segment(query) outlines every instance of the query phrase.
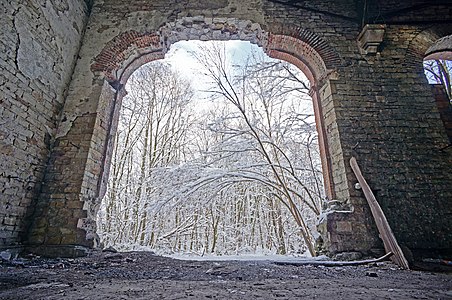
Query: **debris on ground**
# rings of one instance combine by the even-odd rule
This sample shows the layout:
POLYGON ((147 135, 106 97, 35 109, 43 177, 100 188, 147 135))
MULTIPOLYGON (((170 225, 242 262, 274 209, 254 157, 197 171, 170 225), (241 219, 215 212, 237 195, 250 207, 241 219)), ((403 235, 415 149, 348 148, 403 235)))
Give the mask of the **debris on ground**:
POLYGON ((280 265, 268 260, 205 261, 181 260, 156 255, 150 252, 130 252, 94 251, 87 256, 74 259, 46 259, 36 256, 0 261, 0 299, 138 299, 288 299, 312 298, 327 299, 452 299, 452 267, 443 266, 450 269, 444 273, 402 270, 396 265, 387 261, 364 265, 348 266, 280 265))

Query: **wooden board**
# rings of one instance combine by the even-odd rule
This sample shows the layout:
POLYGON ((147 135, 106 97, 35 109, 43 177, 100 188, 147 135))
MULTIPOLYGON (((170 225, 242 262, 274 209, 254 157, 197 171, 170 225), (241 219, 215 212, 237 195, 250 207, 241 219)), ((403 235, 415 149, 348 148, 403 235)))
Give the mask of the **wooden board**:
POLYGON ((357 163, 356 158, 352 157, 350 160, 350 164, 352 169, 356 176, 360 185, 363 190, 366 199, 370 207, 373 216, 377 226, 379 232, 384 244, 385 249, 387 253, 391 252, 394 254, 391 258, 393 262, 400 266, 403 269, 409 269, 409 265, 394 235, 385 216, 372 191, 363 176, 359 167, 357 163))

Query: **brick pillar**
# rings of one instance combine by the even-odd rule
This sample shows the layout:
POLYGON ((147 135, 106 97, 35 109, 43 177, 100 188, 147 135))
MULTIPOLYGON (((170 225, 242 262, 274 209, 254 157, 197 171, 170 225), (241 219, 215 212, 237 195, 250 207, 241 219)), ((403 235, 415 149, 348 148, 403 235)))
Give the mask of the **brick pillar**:
POLYGON ((432 85, 432 89, 433 93, 440 116, 445 128, 447 136, 448 136, 450 144, 452 144, 452 107, 451 102, 448 97, 442 85, 432 85))
POLYGON ((348 129, 344 123, 348 118, 343 111, 344 94, 353 93, 344 82, 333 75, 320 89, 318 93, 323 114, 323 120, 326 132, 328 149, 330 155, 332 180, 335 197, 325 204, 317 226, 320 236, 317 242, 318 251, 332 255, 342 252, 357 252, 366 253, 379 245, 378 237, 365 200, 354 189, 355 179, 348 163, 351 146, 343 132, 348 129))
MULTIPOLYGON (((92 103, 97 103, 97 107, 90 112, 81 113, 70 121, 69 127, 63 132, 56 139, 48 166, 42 190, 35 210, 33 222, 29 231, 28 244, 28 249, 36 253, 47 256, 83 256, 87 248, 97 247, 98 239, 96 232, 96 214, 104 191, 103 186, 103 175, 108 174, 109 164, 108 153, 111 148, 111 139, 110 133, 116 126, 123 93, 115 90, 106 80, 102 85, 95 85, 90 95, 92 103)), ((68 121, 63 119, 63 123, 68 121)))

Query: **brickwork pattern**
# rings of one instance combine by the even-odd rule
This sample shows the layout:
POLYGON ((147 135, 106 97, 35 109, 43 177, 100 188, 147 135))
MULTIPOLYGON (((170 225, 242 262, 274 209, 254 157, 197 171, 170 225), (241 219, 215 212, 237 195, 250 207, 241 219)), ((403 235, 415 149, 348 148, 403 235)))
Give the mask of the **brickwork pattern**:
MULTIPOLYGON (((336 97, 340 102, 337 112, 341 114, 340 121, 341 139, 345 151, 345 157, 356 156, 400 243, 412 249, 427 249, 437 247, 445 250, 450 249, 450 232, 447 228, 452 225, 449 217, 451 210, 448 204, 452 198, 450 165, 450 154, 440 151, 448 142, 444 127, 441 123, 431 90, 423 73, 422 62, 426 45, 415 41, 426 40, 432 33, 427 33, 414 26, 388 26, 385 36, 385 43, 378 58, 371 62, 357 58, 362 66, 349 68, 336 83, 336 97)), ((362 197, 361 191, 350 189, 352 203, 359 203, 358 197, 362 197)), ((355 213, 368 216, 367 207, 355 205, 355 213)), ((355 179, 351 175, 348 179, 351 187, 355 179)), ((367 222, 373 221, 367 217, 367 222)))
POLYGON ((58 1, 58 5, 44 1, 13 1, 0 2, 0 70, 0 248, 20 242, 27 228, 37 196, 41 188, 51 144, 58 124, 58 116, 64 104, 65 90, 72 74, 74 64, 87 18, 87 8, 84 1, 58 1))
POLYGON ((432 85, 432 90, 435 98, 436 104, 446 131, 446 133, 449 139, 449 143, 448 147, 452 146, 452 104, 445 91, 443 85, 432 85))
POLYGON ((141 49, 145 48, 149 51, 155 51, 162 48, 159 35, 155 34, 141 34, 135 31, 130 31, 122 34, 108 43, 105 48, 95 59, 95 63, 90 67, 93 72, 99 71, 104 73, 102 74, 111 82, 115 81, 116 74, 114 74, 127 58, 133 55, 133 51, 137 49, 141 49))

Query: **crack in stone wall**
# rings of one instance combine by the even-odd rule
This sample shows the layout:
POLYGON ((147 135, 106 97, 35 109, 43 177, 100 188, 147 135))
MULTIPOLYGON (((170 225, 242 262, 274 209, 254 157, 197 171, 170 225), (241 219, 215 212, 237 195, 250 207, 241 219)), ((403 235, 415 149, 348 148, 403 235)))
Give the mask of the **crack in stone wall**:
POLYGON ((20 8, 19 6, 12 14, 12 20, 14 29, 15 28, 17 40, 16 44, 15 55, 14 60, 16 68, 19 70, 18 56, 20 45, 20 37, 16 23, 16 16, 19 12, 20 8))
POLYGON ((87 19, 87 10, 83 1, 71 1, 57 9, 50 0, 36 1, 1 1, 0 9, 0 77, 0 192, 0 248, 20 243, 24 239, 33 211, 37 196, 41 189, 51 145, 64 99, 64 93, 71 76, 77 50, 81 40, 81 32, 87 19))

